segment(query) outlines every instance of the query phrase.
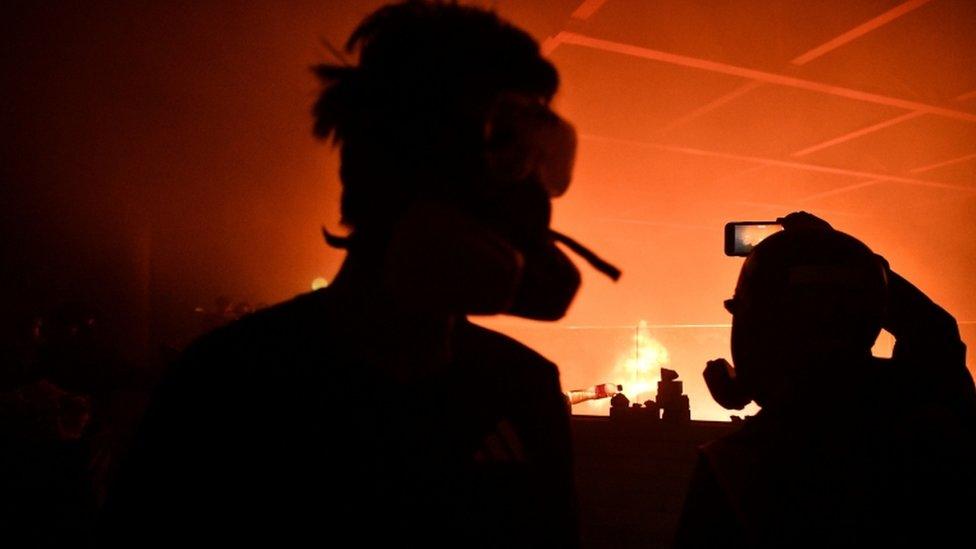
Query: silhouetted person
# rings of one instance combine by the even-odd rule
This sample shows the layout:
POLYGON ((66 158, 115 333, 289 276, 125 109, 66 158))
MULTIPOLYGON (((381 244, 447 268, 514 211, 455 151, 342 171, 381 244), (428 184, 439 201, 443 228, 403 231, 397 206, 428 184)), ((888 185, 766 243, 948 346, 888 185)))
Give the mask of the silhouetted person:
POLYGON ((94 456, 102 450, 113 419, 110 404, 118 384, 118 375, 123 369, 100 334, 94 311, 79 303, 67 303, 34 320, 30 335, 30 346, 14 376, 0 381, 0 538, 12 546, 49 546, 88 540, 100 496, 104 491, 104 477, 93 469, 94 456))
POLYGON ((710 362, 704 375, 715 399, 727 408, 740 409, 753 399, 762 409, 737 432, 705 446, 690 489, 677 539, 679 547, 936 547, 965 545, 972 535, 970 523, 976 506, 974 435, 976 431, 976 394, 955 320, 887 266, 862 243, 808 214, 798 212, 783 219, 785 230, 762 241, 746 259, 733 298, 726 303, 733 315, 732 348, 735 369, 722 359, 710 362), (870 349, 883 326, 897 339, 891 360, 873 358, 870 349))
POLYGON ((351 542, 358 546, 570 546, 577 545, 568 417, 555 365, 513 340, 468 322, 466 315, 507 313, 540 319, 561 318, 578 288, 579 272, 553 242, 561 238, 606 272, 614 271, 573 242, 549 231, 550 201, 567 187, 575 149, 575 131, 547 107, 559 80, 530 36, 481 9, 440 3, 410 2, 380 9, 362 23, 349 40, 348 52, 360 54, 356 65, 323 65, 314 69, 325 87, 314 109, 316 135, 337 142, 341 152, 342 220, 352 233, 346 238, 325 234, 329 244, 349 249, 339 275, 329 287, 259 311, 197 340, 162 382, 109 506, 105 530, 124 544, 207 542, 261 544, 351 542))

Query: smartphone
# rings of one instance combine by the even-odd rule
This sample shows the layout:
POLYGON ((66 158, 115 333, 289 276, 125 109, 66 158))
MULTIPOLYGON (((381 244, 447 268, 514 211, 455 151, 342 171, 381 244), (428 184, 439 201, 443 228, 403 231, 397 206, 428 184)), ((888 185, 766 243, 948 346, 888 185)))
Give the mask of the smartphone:
POLYGON ((775 221, 746 221, 742 222, 730 222, 725 225, 725 254, 729 256, 746 256, 750 253, 754 246, 772 234, 782 230, 783 226, 775 221))

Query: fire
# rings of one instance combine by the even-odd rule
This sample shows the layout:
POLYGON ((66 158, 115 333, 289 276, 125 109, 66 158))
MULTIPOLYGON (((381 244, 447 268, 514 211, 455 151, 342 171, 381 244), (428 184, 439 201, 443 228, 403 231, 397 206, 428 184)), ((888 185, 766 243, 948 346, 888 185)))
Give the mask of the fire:
MULTIPOLYGON (((670 360, 668 351, 660 342, 651 337, 647 321, 641 320, 635 328, 629 348, 620 355, 609 375, 604 378, 608 381, 623 386, 623 392, 631 402, 639 403, 649 399, 653 399, 656 393, 657 383, 661 378, 661 368, 669 364, 670 360)), ((609 405, 607 400, 587 402, 594 409, 604 409, 609 405)))
POLYGON ((623 385, 623 391, 632 402, 639 402, 651 398, 656 390, 656 383, 661 380, 660 369, 670 361, 667 349, 658 341, 650 336, 650 332, 646 321, 641 320, 636 329, 633 338, 634 347, 617 361, 612 374, 612 382, 623 385))

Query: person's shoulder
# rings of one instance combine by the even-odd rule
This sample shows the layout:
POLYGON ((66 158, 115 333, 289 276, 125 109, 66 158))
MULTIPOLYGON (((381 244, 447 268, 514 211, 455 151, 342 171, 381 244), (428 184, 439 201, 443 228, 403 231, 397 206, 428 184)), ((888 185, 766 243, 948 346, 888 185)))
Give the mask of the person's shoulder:
POLYGON ((559 373, 556 365, 538 352, 511 337, 496 331, 465 321, 459 330, 461 351, 468 358, 477 362, 482 362, 494 370, 545 380, 555 379, 558 384, 559 373))
POLYGON ((308 377, 316 358, 313 354, 317 344, 328 345, 327 328, 329 313, 319 292, 312 292, 254 312, 205 334, 190 343, 173 362, 167 365, 154 391, 155 406, 212 410, 234 399, 247 398, 266 391, 270 387, 287 387, 297 379, 308 377))
POLYGON ((523 362, 535 365, 539 367, 556 367, 552 362, 530 347, 509 336, 488 328, 465 321, 460 330, 463 345, 476 346, 482 351, 486 351, 498 355, 508 355, 523 362))
POLYGON ((229 383, 246 383, 253 379, 268 380, 279 377, 285 378, 303 369, 312 359, 312 349, 328 348, 333 331, 328 301, 322 290, 297 296, 287 301, 256 311, 201 336, 185 348, 175 363, 168 367, 164 377, 174 382, 185 383, 189 380, 202 386, 210 382, 222 385, 229 383))
POLYGON ((319 292, 310 292, 246 315, 226 325, 217 328, 201 336, 188 346, 185 354, 194 355, 233 351, 249 352, 264 346, 281 344, 299 339, 313 332, 327 322, 326 308, 323 295, 319 292))

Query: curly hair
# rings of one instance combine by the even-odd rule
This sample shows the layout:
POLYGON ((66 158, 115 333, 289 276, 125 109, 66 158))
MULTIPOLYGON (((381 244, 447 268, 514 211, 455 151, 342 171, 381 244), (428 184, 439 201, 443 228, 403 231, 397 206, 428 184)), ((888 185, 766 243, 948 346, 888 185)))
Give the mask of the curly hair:
POLYGON ((492 100, 504 92, 526 93, 548 102, 559 87, 556 69, 540 55, 538 43, 529 35, 485 9, 437 1, 409 1, 380 8, 362 22, 347 41, 346 51, 358 55, 358 65, 321 64, 312 68, 324 86, 313 108, 315 135, 340 146, 342 193, 341 205, 342 223, 355 231, 387 228, 408 201, 422 196, 462 197, 483 170, 484 122, 492 100))

